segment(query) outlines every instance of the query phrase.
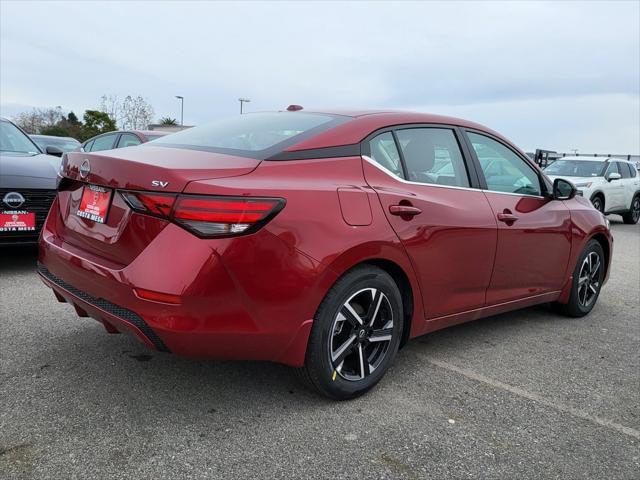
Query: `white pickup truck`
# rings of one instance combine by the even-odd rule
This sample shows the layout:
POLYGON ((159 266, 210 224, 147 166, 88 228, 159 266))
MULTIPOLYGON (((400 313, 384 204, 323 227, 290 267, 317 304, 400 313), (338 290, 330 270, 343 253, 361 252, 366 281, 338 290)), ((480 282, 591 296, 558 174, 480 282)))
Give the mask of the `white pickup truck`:
POLYGON ((625 223, 636 224, 640 218, 640 176, 634 164, 628 161, 614 158, 588 157, 574 156, 576 157, 564 157, 557 160, 544 169, 545 174, 552 180, 559 178, 567 179, 573 183, 585 198, 589 198, 595 208, 605 214, 621 214, 625 223))

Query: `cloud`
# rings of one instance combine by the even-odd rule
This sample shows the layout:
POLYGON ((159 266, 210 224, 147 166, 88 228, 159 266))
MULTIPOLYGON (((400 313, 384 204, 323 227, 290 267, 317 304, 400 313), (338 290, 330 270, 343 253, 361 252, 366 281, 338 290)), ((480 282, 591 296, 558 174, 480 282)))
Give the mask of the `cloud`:
POLYGON ((640 59, 639 2, 132 2, 3 2, 0 28, 0 103, 37 106, 58 105, 77 111, 96 107, 101 94, 142 94, 153 104, 158 116, 176 116, 180 106, 173 96, 185 96, 185 123, 197 123, 237 113, 239 96, 251 97, 250 110, 278 109, 292 103, 321 107, 409 108, 413 105, 443 105, 452 110, 490 117, 492 127, 517 124, 528 126, 515 134, 527 145, 547 143, 557 134, 574 142, 603 149, 619 138, 618 131, 631 132, 617 148, 637 147, 640 59), (557 117, 559 105, 569 121, 550 131, 548 114, 557 117), (602 118, 615 118, 628 123, 603 125, 602 118), (583 109, 589 103, 587 119, 569 113, 583 109), (617 99, 611 102, 593 99, 617 99))

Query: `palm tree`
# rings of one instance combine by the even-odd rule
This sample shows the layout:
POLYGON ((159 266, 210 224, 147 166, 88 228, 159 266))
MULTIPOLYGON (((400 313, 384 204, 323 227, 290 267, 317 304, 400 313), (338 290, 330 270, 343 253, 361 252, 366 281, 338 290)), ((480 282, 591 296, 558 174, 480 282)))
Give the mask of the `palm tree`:
POLYGON ((177 120, 173 118, 168 117, 164 117, 160 119, 160 125, 178 125, 177 120))

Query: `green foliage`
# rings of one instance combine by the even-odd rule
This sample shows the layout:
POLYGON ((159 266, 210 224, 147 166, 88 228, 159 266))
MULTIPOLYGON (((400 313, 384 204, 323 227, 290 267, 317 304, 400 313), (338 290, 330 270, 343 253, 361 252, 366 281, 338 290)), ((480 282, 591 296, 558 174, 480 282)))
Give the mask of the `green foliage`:
POLYGON ((40 134, 45 135, 57 136, 64 137, 71 136, 68 129, 63 125, 59 121, 59 123, 53 126, 43 128, 40 132, 40 134))
POLYGON ((178 119, 168 117, 164 117, 159 120, 160 125, 178 125, 177 120, 178 119))
POLYGON ((84 124, 82 128, 81 136, 80 140, 83 141, 100 134, 116 130, 116 123, 107 113, 95 110, 86 110, 84 114, 84 124))

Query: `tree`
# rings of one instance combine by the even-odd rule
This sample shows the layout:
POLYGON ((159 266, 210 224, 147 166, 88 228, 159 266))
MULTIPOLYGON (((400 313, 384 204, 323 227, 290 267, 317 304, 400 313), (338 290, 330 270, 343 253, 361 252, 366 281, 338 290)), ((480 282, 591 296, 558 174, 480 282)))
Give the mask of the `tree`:
POLYGON ((112 120, 122 129, 146 129, 149 123, 151 123, 154 113, 154 109, 143 97, 139 95, 135 97, 128 95, 121 102, 117 95, 103 95, 101 98, 101 110, 107 113, 112 120))
POLYGON ((30 134, 35 134, 42 133, 43 130, 53 127, 59 123, 64 117, 61 106, 56 108, 38 109, 35 108, 30 111, 20 113, 14 117, 14 122, 30 134))
POLYGON ((161 125, 172 126, 178 125, 177 120, 178 119, 168 117, 164 117, 159 120, 159 124, 161 125))
POLYGON ((81 140, 83 141, 99 134, 116 130, 117 126, 115 121, 111 119, 108 113, 95 110, 86 110, 84 114, 84 123, 82 130, 81 140))

